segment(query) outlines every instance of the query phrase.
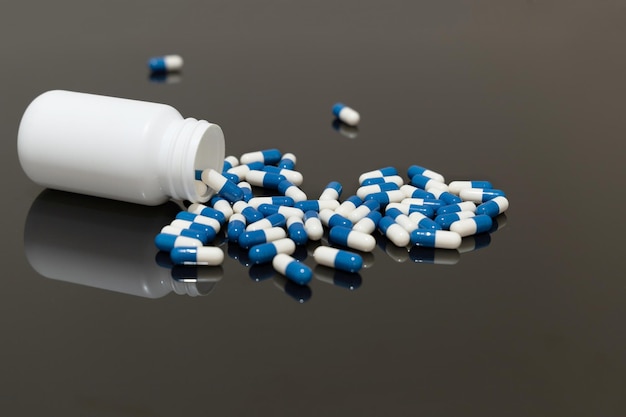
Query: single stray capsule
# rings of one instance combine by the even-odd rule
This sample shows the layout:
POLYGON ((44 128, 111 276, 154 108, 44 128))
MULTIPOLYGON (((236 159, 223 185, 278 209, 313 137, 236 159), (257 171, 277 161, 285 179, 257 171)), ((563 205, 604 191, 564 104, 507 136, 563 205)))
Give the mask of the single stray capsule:
POLYGON ((458 233, 462 237, 468 236, 480 233, 487 232, 492 226, 492 220, 490 216, 484 215, 476 215, 478 216, 471 217, 456 221, 450 225, 450 231, 458 233))
POLYGON ((346 227, 341 226, 337 226, 330 229, 329 236, 329 240, 333 243, 345 246, 365 252, 370 252, 376 247, 376 241, 373 236, 362 232, 356 231, 346 227))
POLYGON ((294 253, 296 248, 295 242, 287 237, 270 242, 256 245, 250 248, 249 257, 252 262, 256 264, 269 262, 279 253, 284 253, 290 255, 294 253))
POLYGON ((354 273, 358 272, 363 266, 363 260, 361 256, 353 252, 338 249, 326 246, 318 246, 313 253, 313 258, 318 264, 344 271, 354 273))
POLYGON ((342 191, 342 186, 338 181, 333 181, 328 183, 321 194, 318 200, 338 200, 341 195, 342 191))
POLYGON ((303 219, 305 230, 307 234, 312 241, 316 241, 320 240, 323 235, 324 231, 323 226, 316 211, 312 210, 305 212, 303 219))
POLYGON ((255 222, 251 223, 246 227, 246 231, 252 231, 270 228, 273 227, 281 227, 285 225, 286 221, 286 217, 282 214, 278 213, 274 213, 266 217, 255 222))
POLYGON ((285 169, 294 170, 296 165, 297 158, 296 157, 293 153, 286 153, 282 155, 282 159, 278 162, 277 166, 281 169, 285 169))
POLYGON ((368 234, 371 234, 378 226, 379 222, 383 215, 378 211, 371 211, 368 215, 364 217, 354 224, 352 230, 368 234))
POLYGON ((460 191, 459 195, 462 200, 475 202, 480 204, 491 200, 496 197, 505 197, 505 193, 501 190, 493 189, 467 188, 460 191))
POLYGON ((499 196, 479 205, 476 209, 476 215, 484 214, 491 217, 495 217, 504 212, 508 209, 509 205, 508 199, 503 196, 499 196))
POLYGON ((264 150, 245 153, 240 156, 240 162, 243 164, 248 164, 254 162, 261 162, 266 165, 270 165, 278 163, 282 157, 282 153, 277 149, 268 149, 264 150))
POLYGON ((433 179, 438 182, 445 183, 444 176, 436 172, 420 166, 418 165, 412 165, 408 168, 407 173, 408 177, 411 178, 418 174, 433 179))
POLYGON ((319 211, 326 209, 336 210, 340 205, 337 200, 325 199, 327 200, 306 200, 300 201, 294 204, 294 207, 301 210, 306 212, 310 210, 319 211))
POLYGON ((408 245, 410 241, 410 236, 406 229, 394 221, 393 217, 387 216, 383 216, 379 222, 378 227, 381 232, 396 246, 401 247, 408 245))
POLYGON ((293 170, 288 169, 284 169, 274 166, 270 165, 266 165, 263 169, 264 171, 276 174, 283 176, 287 180, 291 182, 295 185, 300 186, 303 182, 303 176, 300 172, 293 170))
POLYGON ((258 210, 251 206, 247 203, 243 201, 239 201, 234 204, 233 207, 234 212, 242 214, 245 217, 248 224, 253 223, 260 220, 264 218, 263 214, 258 211, 258 210))
POLYGON ((159 73, 166 72, 177 72, 181 70, 184 62, 182 56, 174 54, 159 56, 150 58, 148 62, 148 66, 151 72, 159 73))
POLYGON ((240 213, 234 213, 230 218, 228 223, 227 228, 226 236, 230 242, 238 242, 239 237, 245 230, 246 224, 246 220, 244 216, 240 213))
POLYGON ((351 126, 357 126, 360 120, 360 116, 358 112, 342 103, 337 103, 333 104, 332 110, 332 114, 344 123, 351 126))
POLYGON ((330 209, 324 209, 319 212, 319 217, 322 223, 326 226, 330 228, 337 226, 341 226, 349 228, 353 226, 352 222, 343 216, 337 213, 330 209))
POLYGON ((306 194, 299 188, 294 184, 287 180, 285 180, 278 183, 277 188, 280 193, 286 196, 290 197, 296 202, 307 200, 306 194))
POLYGON ((180 236, 163 233, 158 233, 154 241, 157 248, 164 251, 171 251, 175 247, 199 247, 203 246, 203 242, 197 239, 189 237, 184 236, 180 236))
POLYGON ((441 189, 448 192, 448 186, 443 182, 438 181, 428 177, 420 174, 417 174, 411 177, 410 183, 415 186, 430 192, 433 188, 441 189))
POLYGON ((170 257, 173 263, 177 265, 209 265, 213 266, 222 264, 224 259, 224 254, 221 248, 209 246, 204 246, 202 247, 174 247, 170 253, 170 257))
POLYGON ((398 170, 394 167, 389 166, 387 167, 381 168, 377 170, 370 171, 363 173, 359 177, 359 185, 361 185, 365 180, 370 178, 390 176, 394 175, 398 175, 398 170))
POLYGON ((470 211, 475 212, 477 206, 473 202, 467 201, 459 203, 450 205, 446 205, 438 208, 436 212, 437 215, 445 214, 463 211, 470 211))
POLYGON ((203 170, 202 177, 202 181, 206 183, 211 188, 216 191, 218 195, 231 202, 236 202, 244 199, 243 191, 237 186, 237 184, 229 180, 224 176, 215 170, 213 169, 203 170))
POLYGON ((302 245, 307 243, 309 238, 305 229, 303 220, 298 217, 291 217, 287 219, 286 225, 289 237, 298 245, 302 245))
POLYGON ((312 270, 306 265, 300 262, 288 254, 282 253, 278 253, 272 260, 272 265, 275 270, 289 279, 300 285, 305 285, 312 280, 312 270))
POLYGON ((461 243, 461 237, 458 233, 449 231, 442 230, 420 229, 415 229, 410 234, 410 240, 413 245, 445 249, 457 249, 461 243))
POLYGON ((451 224, 459 220, 475 216, 475 213, 471 211, 461 211, 457 212, 439 215, 433 220, 440 225, 443 230, 449 230, 451 224))
POLYGON ((477 181, 454 181, 450 182, 449 187, 449 192, 454 194, 459 195, 462 189, 471 188, 477 188, 488 189, 493 188, 492 182, 481 180, 477 181))
POLYGON ((281 227, 270 227, 272 228, 263 229, 252 231, 245 231, 241 233, 238 239, 239 246, 245 249, 248 249, 256 245, 273 241, 287 237, 286 231, 281 227))

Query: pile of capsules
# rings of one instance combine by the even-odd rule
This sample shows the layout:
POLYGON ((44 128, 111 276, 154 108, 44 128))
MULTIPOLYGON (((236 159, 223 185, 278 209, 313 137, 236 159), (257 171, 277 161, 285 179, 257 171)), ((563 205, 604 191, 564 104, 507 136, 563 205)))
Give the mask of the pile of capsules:
POLYGON ((494 218, 508 209, 509 203, 503 191, 495 189, 489 181, 453 181, 447 184, 441 174, 417 165, 410 166, 407 171, 409 183, 405 183, 395 167, 387 167, 361 174, 356 194, 341 201, 342 185, 335 181, 329 183, 317 199, 309 199, 300 187, 303 181, 303 175, 295 170, 296 156, 290 153, 283 154, 277 149, 268 149, 225 158, 222 173, 212 169, 196 172, 196 179, 214 190, 216 194, 207 205, 193 203, 155 237, 156 248, 170 253, 171 261, 177 265, 221 265, 225 255, 219 246, 207 246, 225 226, 226 239, 247 251, 252 264, 271 264, 276 271, 297 284, 306 285, 312 278, 312 268, 293 257, 296 247, 311 241, 320 241, 327 231, 328 245, 319 245, 312 254, 316 263, 350 273, 357 273, 363 266, 363 257, 357 252, 366 253, 374 250, 377 241, 372 234, 377 230, 398 247, 416 246, 432 248, 458 249, 463 237, 490 231, 494 218), (252 187, 259 187, 276 195, 254 196, 252 187))

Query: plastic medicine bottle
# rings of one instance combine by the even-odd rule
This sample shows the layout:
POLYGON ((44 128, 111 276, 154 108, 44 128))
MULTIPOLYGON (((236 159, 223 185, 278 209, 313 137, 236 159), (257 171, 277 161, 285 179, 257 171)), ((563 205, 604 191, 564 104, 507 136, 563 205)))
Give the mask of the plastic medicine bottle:
POLYGON ((21 165, 28 177, 38 184, 50 188, 147 205, 157 205, 165 202, 170 198, 195 202, 206 202, 215 192, 195 179, 195 171, 212 168, 221 173, 225 149, 223 132, 218 125, 192 118, 183 118, 179 112, 169 105, 60 90, 44 92, 32 101, 23 115, 18 132, 18 154, 21 165))

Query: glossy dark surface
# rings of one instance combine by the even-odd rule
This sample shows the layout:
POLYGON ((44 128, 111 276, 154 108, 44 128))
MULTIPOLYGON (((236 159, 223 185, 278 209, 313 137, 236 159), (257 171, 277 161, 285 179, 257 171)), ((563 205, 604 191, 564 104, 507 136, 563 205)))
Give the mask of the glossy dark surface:
POLYGON ((295 416, 496 416, 618 416, 626 414, 626 279, 623 270, 624 228, 626 54, 626 6, 622 1, 336 2, 158 2, 81 1, 13 2, 0 8, 0 83, 0 179, 4 195, 2 210, 2 289, 0 293, 0 414, 10 416, 295 416), (198 270, 172 266, 153 246, 152 237, 175 216, 179 206, 144 207, 41 189, 24 175, 17 160, 16 139, 19 120, 28 103, 40 93, 56 88, 167 103, 186 115, 219 123, 226 133, 228 155, 275 147, 298 156, 297 169, 305 175, 303 190, 314 197, 333 179, 344 183, 344 198, 355 192, 359 173, 391 164, 404 172, 411 163, 426 166, 452 179, 485 179, 506 192, 512 205, 494 233, 465 239, 460 252, 397 248, 382 238, 358 275, 316 266, 304 247, 295 255, 314 268, 315 277, 307 288, 290 284, 266 266, 249 266, 246 252, 226 243, 224 265, 202 270, 202 282, 193 282, 198 270), (186 59, 183 73, 169 83, 149 78, 146 62, 151 56, 176 52, 186 59), (334 130, 330 107, 339 100, 360 111, 363 123, 342 133, 334 130))

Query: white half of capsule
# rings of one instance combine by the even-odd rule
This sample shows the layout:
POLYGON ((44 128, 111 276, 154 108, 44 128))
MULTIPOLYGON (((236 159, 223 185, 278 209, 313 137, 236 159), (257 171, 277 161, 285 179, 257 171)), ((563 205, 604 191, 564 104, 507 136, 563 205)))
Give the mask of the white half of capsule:
POLYGON ((282 253, 290 255, 294 253, 296 248, 295 242, 289 238, 281 238, 271 242, 275 249, 277 254, 282 253))
POLYGON ((347 217, 351 222, 356 223, 362 219, 369 214, 372 210, 368 207, 365 205, 361 205, 356 208, 349 213, 347 217))
POLYGON ((285 191, 284 196, 291 197, 294 201, 295 202, 303 201, 308 199, 306 194, 299 188, 295 185, 288 187, 285 191))
POLYGON ((437 230, 435 237, 435 247, 445 249, 457 249, 460 245, 462 240, 460 235, 458 233, 449 231, 441 230, 437 230))
POLYGON ((279 252, 272 260, 272 265, 275 270, 282 275, 286 274, 287 267, 293 262, 297 262, 297 260, 288 254, 279 252))
MULTIPOLYGON (((245 175, 245 180, 254 186, 263 187, 264 178, 268 173, 264 171, 256 170, 249 170, 245 175)), ((270 178, 272 177, 267 177, 270 178)))
POLYGON ((406 195, 402 191, 398 190, 392 190, 390 191, 386 191, 385 194, 386 194, 389 201, 389 203, 398 203, 405 199, 406 195))
POLYGON ((410 241, 410 236, 406 229, 402 226, 396 222, 396 223, 390 225, 385 232, 385 236, 396 246, 403 247, 408 245, 410 241))
POLYGON ((325 209, 336 210, 340 205, 339 201, 335 199, 320 199, 316 201, 318 201, 318 206, 320 211, 325 209))
POLYGON ((352 229, 347 238, 347 246, 351 248, 359 250, 365 252, 371 252, 375 248, 376 244, 375 238, 371 235, 352 229))
POLYGON ((255 151, 251 152, 248 152, 241 155, 239 159, 240 159, 241 164, 248 164, 254 162, 263 162, 265 161, 265 157, 262 151, 255 151))
POLYGON ((225 157, 224 161, 230 164, 232 168, 239 165, 239 161, 237 157, 232 155, 230 156, 225 157))
POLYGON ((208 187, 204 182, 199 180, 195 180, 194 182, 194 186, 196 194, 201 195, 203 195, 207 193, 208 189, 208 187))
POLYGON ((458 233, 461 237, 465 237, 476 234, 477 228, 476 223, 472 217, 469 218, 461 219, 454 222, 450 225, 450 231, 458 233))
MULTIPOLYGON (((380 169, 379 170, 375 170, 366 172, 361 174, 359 177, 358 182, 359 180, 359 185, 363 183, 366 179, 373 178, 383 177, 386 176, 384 172, 380 169)), ((391 174, 391 171, 386 173, 391 174)))
POLYGON ((248 204, 256 209, 262 204, 274 204, 272 197, 253 197, 247 202, 248 204))
POLYGON ((328 227, 329 227, 329 223, 331 218, 335 215, 337 215, 338 214, 334 211, 330 209, 322 209, 318 214, 320 220, 321 220, 322 224, 328 227))
POLYGON ((297 158, 295 154, 288 152, 283 154, 281 159, 286 159, 291 160, 294 164, 294 166, 297 162, 297 158))
POLYGON ((368 217, 364 217, 353 225, 352 230, 360 232, 367 234, 371 234, 375 231, 377 226, 375 222, 373 221, 368 217))
POLYGON ((227 182, 227 178, 222 175, 213 169, 210 168, 203 171, 201 175, 202 181, 208 185, 211 188, 216 191, 221 190, 226 182, 227 182))
POLYGON ((287 237, 287 232, 281 227, 269 227, 271 228, 263 229, 263 232, 265 236, 266 242, 272 242, 277 240, 282 239, 287 237))
POLYGON ((445 183, 445 179, 443 175, 434 171, 427 169, 420 174, 427 177, 428 177, 436 181, 443 183, 445 183))
POLYGON ((203 265, 211 265, 213 266, 222 264, 224 259, 224 252, 219 247, 209 246, 204 246, 196 248, 196 262, 190 264, 203 265))
POLYGON ((461 209, 461 211, 466 211, 473 212, 473 214, 476 210, 476 204, 470 201, 463 201, 465 202, 457 203, 457 204, 461 209))
POLYGON ((339 193, 333 188, 327 188, 323 190, 323 191, 320 195, 318 200, 333 200, 337 201, 339 198, 339 193))
POLYGON ((338 118, 343 122, 351 126, 355 126, 359 124, 360 118, 360 114, 355 110, 349 107, 345 106, 340 110, 338 114, 338 118))
POLYGON ((403 214, 397 215, 394 221, 409 233, 414 230, 418 228, 418 221, 428 217, 417 211, 411 214, 416 214, 419 216, 412 217, 409 215, 403 214))
POLYGON ((228 173, 236 175, 241 179, 244 179, 249 171, 251 170, 249 166, 245 164, 240 165, 234 166, 226 171, 228 173))
POLYGON ((233 213, 233 209, 228 201, 223 199, 219 199, 213 204, 213 208, 218 211, 222 213, 225 217, 226 220, 229 220, 233 213))
POLYGON ((443 182, 435 180, 436 179, 430 179, 425 185, 425 190, 428 191, 432 189, 439 189, 443 191, 448 191, 449 189, 448 185, 443 182))
POLYGON ((318 217, 310 217, 304 221, 304 227, 306 232, 309 239, 313 241, 317 241, 321 239, 323 235, 324 231, 322 223, 318 217))
POLYGON ((171 55, 167 55, 163 56, 163 60, 166 68, 169 71, 179 71, 182 69, 184 62, 182 56, 175 54, 169 54, 171 55))
POLYGON ((247 231, 253 231, 270 229, 275 227, 271 222, 271 221, 266 218, 263 218, 247 225, 245 229, 247 231))
POLYGON ((239 201, 235 203, 234 203, 232 207, 233 211, 236 213, 242 213, 246 208, 251 207, 251 205, 244 201, 239 201))
POLYGON ((287 219, 291 218, 292 217, 303 218, 304 214, 304 212, 300 209, 295 207, 283 206, 278 206, 278 213, 282 214, 287 219))
POLYGON ((367 195, 380 192, 387 191, 392 191, 390 190, 384 190, 381 188, 381 184, 371 184, 373 185, 368 185, 359 187, 356 191, 356 194, 359 198, 364 199, 367 195))
POLYGON ((221 224, 216 219, 209 217, 201 215, 196 215, 196 216, 193 220, 194 223, 203 224, 201 225, 209 226, 214 229, 216 233, 220 231, 221 229, 221 224))
POLYGON ((282 169, 277 173, 281 175, 282 175, 290 182, 297 186, 300 186, 303 182, 303 176, 300 172, 293 170, 286 169, 282 169))

